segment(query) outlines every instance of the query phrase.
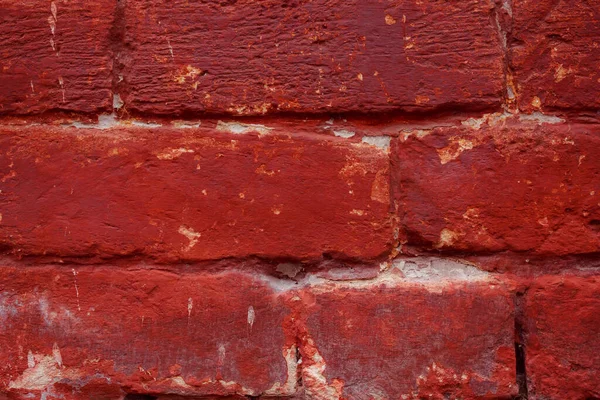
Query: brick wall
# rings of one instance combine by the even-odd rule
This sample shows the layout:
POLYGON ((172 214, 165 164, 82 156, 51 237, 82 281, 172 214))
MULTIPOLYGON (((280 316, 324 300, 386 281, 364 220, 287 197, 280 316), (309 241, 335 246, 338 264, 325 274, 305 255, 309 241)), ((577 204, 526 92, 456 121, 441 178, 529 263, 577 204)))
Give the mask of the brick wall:
POLYGON ((245 399, 486 399, 591 400, 600 399, 600 7, 592 0, 382 0, 0 0, 0 399, 126 400, 245 399))

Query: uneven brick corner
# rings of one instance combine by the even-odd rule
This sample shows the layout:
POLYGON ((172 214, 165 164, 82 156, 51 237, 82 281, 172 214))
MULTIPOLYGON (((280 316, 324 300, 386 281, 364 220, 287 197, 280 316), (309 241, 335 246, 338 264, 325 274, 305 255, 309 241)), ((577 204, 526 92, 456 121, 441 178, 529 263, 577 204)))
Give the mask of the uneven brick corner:
POLYGON ((596 253, 600 248, 598 225, 600 210, 598 175, 600 168, 600 149, 599 129, 597 125, 547 124, 518 123, 514 121, 493 126, 485 125, 476 129, 469 126, 436 129, 421 135, 402 136, 393 143, 393 189, 401 211, 400 222, 406 244, 430 250, 475 252, 484 253, 506 251, 525 252, 557 256, 582 253, 596 253))
POLYGON ((510 56, 520 109, 529 112, 539 110, 551 111, 555 110, 576 111, 598 110, 600 106, 600 75, 596 67, 600 61, 600 11, 596 3, 582 0, 568 1, 550 1, 512 0, 513 20, 512 24, 510 56))

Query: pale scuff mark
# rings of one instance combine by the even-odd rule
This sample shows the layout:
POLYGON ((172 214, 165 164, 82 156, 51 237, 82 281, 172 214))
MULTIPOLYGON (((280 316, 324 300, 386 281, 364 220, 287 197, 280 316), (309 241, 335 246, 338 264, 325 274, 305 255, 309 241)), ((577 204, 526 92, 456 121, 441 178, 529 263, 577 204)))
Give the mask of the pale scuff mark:
POLYGON ((217 351, 218 355, 218 366, 223 366, 224 364, 225 359, 226 355, 226 349, 224 345, 225 344, 220 344, 217 351))
POLYGON ((30 351, 28 353, 28 368, 18 377, 14 380, 10 381, 8 385, 8 389, 18 389, 38 391, 44 390, 62 379, 78 379, 79 375, 77 371, 64 369, 62 363, 62 357, 58 345, 54 343, 52 351, 52 355, 34 354, 30 351))
POLYGON ((59 367, 62 367, 62 356, 60 350, 57 343, 54 343, 53 346, 52 353, 56 363, 59 367))
POLYGON ((415 129, 411 130, 404 130, 401 132, 399 137, 402 142, 407 141, 409 137, 414 136, 420 139, 425 137, 432 133, 433 129, 415 129))
POLYGON ((66 101, 65 96, 64 81, 62 77, 59 77, 58 79, 59 85, 61 89, 62 95, 62 102, 65 103, 66 101))
POLYGON ((303 350, 303 362, 302 375, 303 385, 305 389, 306 396, 310 399, 315 400, 338 400, 342 398, 342 394, 343 382, 334 378, 331 384, 329 384, 324 374, 327 367, 324 359, 320 353, 313 339, 309 337, 305 339, 305 344, 303 350))
POLYGON ((171 123, 174 127, 182 129, 188 129, 199 128, 201 125, 201 121, 191 121, 177 120, 173 120, 175 121, 171 121, 171 123))
MULTIPOLYGON (((178 84, 184 84, 187 80, 195 81, 198 76, 203 76, 205 73, 205 71, 199 68, 195 67, 191 65, 188 65, 177 71, 173 78, 178 84)), ((193 84, 194 89, 197 89, 197 82, 195 85, 193 84)))
POLYGON ((250 331, 251 330, 255 321, 256 315, 253 306, 249 306, 247 314, 247 321, 250 327, 250 331))
POLYGON ((64 307, 60 307, 58 311, 52 309, 46 297, 42 296, 38 299, 38 308, 46 326, 50 327, 54 326, 58 326, 62 329, 67 329, 71 326, 79 323, 79 321, 73 314, 70 310, 64 307))
POLYGON ((221 131, 228 132, 234 134, 245 134, 255 132, 261 135, 268 135, 273 128, 267 127, 263 125, 257 124, 248 124, 237 122, 224 122, 219 120, 217 123, 216 130, 221 131))
POLYGON ((565 79, 568 75, 574 72, 576 72, 570 67, 565 69, 561 63, 556 70, 555 73, 554 78, 555 76, 555 82, 558 83, 565 79))
POLYGON ((77 283, 77 273, 75 269, 72 269, 72 271, 74 278, 74 283, 76 294, 78 311, 81 311, 79 296, 78 284, 77 283))
POLYGON ((173 47, 171 45, 169 38, 166 38, 167 43, 168 47, 171 57, 171 58, 174 62, 174 56, 173 47))
POLYGON ((388 169, 377 171, 376 175, 371 187, 371 192, 370 196, 371 200, 379 202, 379 203, 388 204, 390 200, 390 189, 389 184, 388 169))
POLYGON ((190 296, 190 298, 188 298, 187 310, 188 314, 188 324, 189 322, 190 317, 191 319, 191 315, 193 308, 193 300, 190 296))
POLYGON ((61 371, 53 356, 41 356, 34 362, 34 367, 29 367, 16 379, 9 382, 8 388, 11 389, 38 390, 42 390, 60 380, 62 377, 61 371))
POLYGON ((354 279, 351 275, 347 275, 342 279, 333 280, 325 277, 318 273, 309 273, 300 280, 281 279, 271 276, 261 276, 262 280, 266 283, 277 293, 285 293, 309 287, 314 293, 323 293, 347 289, 366 290, 371 290, 382 287, 395 288, 418 285, 431 292, 437 293, 445 287, 451 284, 469 282, 487 282, 495 284, 492 274, 482 271, 467 263, 456 260, 451 260, 443 258, 427 257, 414 257, 410 258, 399 258, 390 262, 382 263, 378 273, 375 277, 365 278, 361 275, 357 275, 354 279))
POLYGON ((340 129, 338 130, 333 130, 334 135, 338 137, 346 138, 350 138, 354 136, 355 134, 355 132, 349 131, 344 129, 340 129))
POLYGON ((505 111, 505 112, 490 113, 486 114, 479 118, 474 118, 472 117, 460 122, 463 126, 471 128, 475 130, 481 129, 484 125, 492 127, 497 125, 504 124, 506 120, 514 117, 514 114, 505 111))
POLYGON ((451 145, 447 147, 440 149, 436 149, 442 165, 454 160, 458 158, 464 151, 471 150, 477 145, 472 141, 467 139, 461 138, 457 138, 459 139, 454 139, 451 145))
POLYGON ((118 93, 115 93, 113 96, 113 109, 119 110, 120 109, 124 106, 124 102, 123 101, 118 93))
POLYGON ((458 233, 446 228, 444 228, 440 233, 440 237, 438 242, 435 247, 437 248, 448 247, 455 243, 460 237, 458 233))
POLYGON ((361 142, 378 148, 387 152, 389 151, 390 147, 391 138, 388 136, 364 136, 361 141, 361 142))
POLYGON ((263 395, 269 395, 273 396, 277 395, 282 396, 291 396, 295 394, 297 390, 298 362, 296 358, 297 350, 297 346, 293 345, 291 347, 283 349, 283 354, 287 367, 287 375, 285 383, 282 386, 280 382, 275 382, 272 387, 265 391, 263 395))
POLYGON ((157 158, 161 160, 172 160, 178 158, 182 155, 188 153, 194 153, 194 150, 185 148, 178 148, 174 149, 166 149, 156 155, 157 158))
POLYGON ((185 236, 189 241, 189 242, 188 246, 184 248, 184 251, 188 251, 192 249, 197 243, 199 238, 202 237, 200 233, 196 232, 192 229, 182 225, 182 226, 179 227, 178 232, 179 233, 185 236))
POLYGON ((187 238, 190 242, 184 250, 187 251, 191 250, 198 242, 199 237, 200 238, 201 234, 197 232, 194 232, 194 230, 183 225, 182 224, 179 228, 178 232, 187 238))
POLYGON ((518 119, 522 122, 536 122, 539 124, 557 124, 565 122, 564 119, 557 116, 550 115, 546 115, 540 112, 534 112, 530 114, 520 114, 518 119))
POLYGON ((55 3, 51 1, 50 11, 51 9, 51 14, 48 18, 48 22, 50 27, 51 33, 50 43, 53 50, 56 54, 58 57, 58 54, 55 43, 54 39, 55 35, 57 19, 57 7, 55 3))

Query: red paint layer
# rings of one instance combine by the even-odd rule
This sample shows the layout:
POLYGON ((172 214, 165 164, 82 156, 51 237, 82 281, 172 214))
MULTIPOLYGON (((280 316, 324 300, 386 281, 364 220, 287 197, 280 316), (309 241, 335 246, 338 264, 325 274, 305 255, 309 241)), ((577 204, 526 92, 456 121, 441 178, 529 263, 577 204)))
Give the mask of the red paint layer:
POLYGON ((600 74, 597 67, 600 62, 600 9, 597 2, 581 0, 565 1, 541 0, 512 0, 513 22, 511 56, 520 109, 529 111, 537 109, 566 109, 575 110, 598 109, 600 105, 600 74))
POLYGON ((59 0, 53 1, 31 0, 20 1, 0 0, 0 114, 31 114, 54 110, 61 110, 93 113, 111 109, 112 57, 110 46, 110 33, 113 23, 116 0, 87 1, 83 0, 59 0))
MULTIPOLYGON (((283 319, 289 312, 265 284, 246 275, 231 272, 212 275, 184 273, 180 275, 156 270, 121 270, 109 267, 71 269, 50 267, 15 268, 3 267, 0 271, 0 281, 4 282, 0 296, 0 377, 0 391, 22 396, 46 394, 47 398, 82 399, 86 398, 119 399, 125 392, 175 394, 191 396, 210 395, 258 395, 272 390, 272 394, 292 394, 296 383, 291 381, 292 393, 284 388, 288 375, 286 358, 289 352, 282 327, 283 319)), ((295 363, 295 349, 291 357, 295 363)))
POLYGON ((600 328, 600 277, 548 276, 536 280, 525 296, 525 345, 530 399, 563 399, 582 400, 600 397, 600 341, 598 335, 600 328))
POLYGON ((389 164, 387 152, 374 146, 352 143, 336 138, 329 140, 302 135, 295 137, 280 135, 233 135, 212 129, 134 129, 116 128, 104 131, 68 128, 17 127, 2 130, 0 136, 0 164, 3 174, 0 178, 0 243, 12 254, 64 257, 108 257, 127 256, 150 257, 161 261, 198 260, 253 256, 318 259, 324 254, 340 258, 372 259, 387 253, 393 239, 389 201, 389 164))
POLYGON ((402 214, 401 221, 408 244, 428 249, 486 252, 509 250, 549 255, 563 255, 573 253, 592 253, 600 250, 600 182, 598 178, 600 167, 600 140, 598 125, 514 125, 508 124, 474 130, 469 128, 447 128, 435 129, 425 137, 410 136, 404 141, 398 138, 393 146, 393 187, 402 214))
POLYGON ((452 2, 424 2, 413 0, 386 3, 360 0, 330 0, 282 2, 271 0, 230 2, 163 0, 151 2, 133 0, 126 2, 126 50, 121 57, 124 79, 119 89, 128 110, 145 113, 172 114, 196 112, 225 113, 240 115, 266 114, 279 111, 298 112, 360 112, 402 110, 428 110, 445 106, 487 108, 499 106, 503 92, 502 47, 492 15, 492 4, 460 0, 452 2))
POLYGON ((506 398, 516 393, 513 339, 513 307, 511 297, 506 289, 496 284, 482 283, 454 284, 447 281, 443 286, 435 287, 407 284, 397 287, 374 286, 363 289, 341 287, 330 291, 308 290, 304 292, 304 302, 308 305, 306 328, 302 335, 303 379, 306 391, 317 399, 331 399, 324 394, 335 393, 345 399, 387 398, 391 399, 410 398, 437 399, 459 398, 463 399, 506 398), (327 381, 316 379, 319 375, 314 372, 318 371, 327 381))

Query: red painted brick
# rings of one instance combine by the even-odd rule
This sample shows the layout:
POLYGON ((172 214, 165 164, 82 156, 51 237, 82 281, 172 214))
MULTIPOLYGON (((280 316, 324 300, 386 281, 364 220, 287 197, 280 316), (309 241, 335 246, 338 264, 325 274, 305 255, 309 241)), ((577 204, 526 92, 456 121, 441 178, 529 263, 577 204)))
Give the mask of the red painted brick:
POLYGON ((600 327, 600 276, 580 277, 566 276, 548 276, 537 278, 525 297, 525 338, 526 360, 530 399, 537 400, 545 399, 550 400, 568 399, 575 400, 586 400, 600 397, 600 341, 599 337, 600 327))
POLYGON ((363 281, 329 283, 305 289, 301 296, 305 308, 304 326, 299 329, 303 384, 308 395, 316 399, 456 399, 509 398, 516 393, 515 371, 513 301, 507 289, 484 273, 454 262, 438 260, 403 263, 400 271, 395 269, 371 283, 363 281))
POLYGON ((600 74, 597 67, 600 62, 600 10, 596 2, 581 0, 565 1, 543 0, 516 0, 511 2, 513 13, 511 57, 520 109, 529 111, 541 108, 546 110, 559 109, 583 110, 600 108, 600 74))
MULTIPOLYGON (((151 257, 162 261, 199 260, 252 256, 318 259, 324 254, 340 258, 371 259, 387 253, 393 239, 389 199, 389 154, 378 147, 337 138, 327 139, 314 135, 294 136, 292 131, 260 136, 256 134, 234 135, 212 128, 188 129, 150 129, 118 127, 106 130, 36 127, 3 128, 0 135, 1 198, 0 242, 11 254, 57 257, 151 257)), ((250 130, 269 130, 262 126, 250 130)))
POLYGON ((284 334, 282 323, 289 311, 267 285, 252 277, 233 272, 224 272, 211 275, 187 272, 174 273, 148 269, 120 269, 108 266, 79 268, 35 267, 5 267, 0 270, 0 279, 3 283, 0 298, 0 391, 25 398, 29 395, 50 399, 58 398, 77 399, 91 398, 118 399, 126 392, 141 393, 177 394, 190 396, 223 395, 293 394, 295 390, 295 351, 292 338, 284 334), (291 364, 291 379, 288 378, 288 360, 291 364))
POLYGON ((165 114, 200 112, 241 114, 264 114, 278 111, 295 112, 332 112, 410 110, 428 110, 447 106, 484 108, 499 107, 503 93, 502 47, 493 17, 493 5, 489 2, 458 1, 450 2, 425 2, 414 0, 387 2, 332 0, 282 2, 273 0, 224 2, 169 0, 152 1, 129 0, 126 9, 126 48, 121 58, 124 78, 119 90, 129 111, 165 114))
POLYGON ((112 60, 110 34, 115 12, 116 0, 87 1, 83 0, 57 0, 53 1, 31 0, 18 1, 0 0, 0 114, 26 114, 57 110, 76 111, 90 113, 111 109, 112 60))
POLYGON ((521 124, 508 120, 505 125, 485 126, 478 130, 467 127, 434 129, 424 136, 413 135, 404 140, 400 137, 394 145, 393 189, 401 211, 401 224, 408 244, 428 249, 491 252, 508 250, 549 255, 559 255, 597 252, 600 248, 599 226, 600 222, 600 138, 598 125, 549 125, 521 124))

